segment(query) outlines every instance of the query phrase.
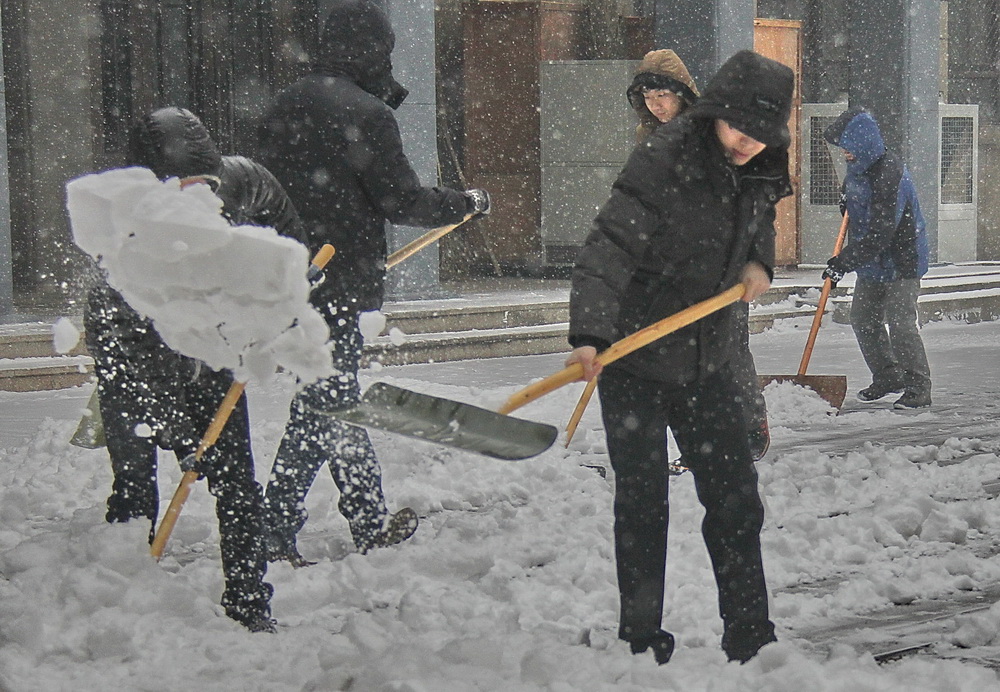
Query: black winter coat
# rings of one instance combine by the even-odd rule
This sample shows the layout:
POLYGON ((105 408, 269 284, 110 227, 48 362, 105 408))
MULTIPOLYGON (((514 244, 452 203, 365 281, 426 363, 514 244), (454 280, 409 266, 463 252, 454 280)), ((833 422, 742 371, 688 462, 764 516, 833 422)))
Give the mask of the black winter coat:
POLYGON ((384 275, 387 250, 385 222, 430 228, 460 221, 467 210, 466 195, 454 189, 423 187, 404 153, 397 123, 388 102, 398 105, 401 89, 392 81, 390 55, 394 42, 392 31, 382 12, 364 0, 339 4, 326 24, 320 48, 320 57, 314 71, 279 93, 265 116, 262 131, 262 162, 273 172, 289 194, 305 224, 308 246, 314 253, 323 243, 331 243, 337 251, 326 271, 326 281, 313 292, 313 303, 324 310, 329 303, 356 311, 381 309, 384 296, 384 275))
MULTIPOLYGON (((774 262, 774 203, 791 193, 786 149, 768 148, 741 168, 729 165, 714 131, 713 120, 691 116, 690 111, 659 127, 647 142, 636 147, 614 185, 610 198, 600 211, 572 272, 570 342, 573 346, 594 345, 600 349, 663 318, 738 284, 746 262, 756 259, 771 273, 774 262)), ((608 366, 669 384, 687 384, 718 370, 728 361, 736 346, 738 311, 733 304, 608 366)))
MULTIPOLYGON (((205 431, 197 429, 186 411, 184 385, 197 378, 203 380, 205 385, 225 389, 234 379, 229 371, 216 372, 175 351, 165 344, 149 320, 135 311, 118 292, 100 278, 89 292, 84 313, 86 344, 99 372, 103 400, 119 410, 133 410, 141 406, 157 440, 164 448, 182 447, 181 441, 197 441, 205 431)), ((301 225, 294 208, 273 176, 261 165, 243 157, 227 156, 222 158, 221 181, 218 193, 224 204, 223 213, 231 223, 274 227, 282 235, 301 239, 301 225)))

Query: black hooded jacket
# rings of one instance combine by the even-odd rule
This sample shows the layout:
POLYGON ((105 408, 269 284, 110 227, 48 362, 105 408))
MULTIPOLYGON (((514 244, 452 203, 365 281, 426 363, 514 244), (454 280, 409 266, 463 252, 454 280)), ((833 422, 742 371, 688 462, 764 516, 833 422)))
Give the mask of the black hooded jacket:
MULTIPOLYGON (((742 167, 731 166, 715 133, 716 105, 737 103, 731 92, 738 82, 723 67, 697 104, 656 130, 650 139, 636 147, 613 186, 611 196, 600 211, 573 270, 570 313, 570 342, 573 346, 592 345, 601 350, 617 340, 738 284, 747 261, 756 260, 770 272, 774 263, 774 206, 779 199, 790 194, 787 143, 782 146, 787 111, 757 118, 753 110, 735 108, 726 114, 741 122, 753 122, 768 140, 775 142, 742 167), (699 108, 707 96, 710 108, 699 108)), ((636 375, 670 384, 689 384, 720 369, 735 352, 738 312, 732 304, 609 365, 636 375)), ((748 85, 755 84, 757 57, 739 56, 751 60, 748 85)), ((791 99, 791 70, 787 71, 787 98, 791 99)), ((770 69, 769 61, 759 64, 770 69)))
MULTIPOLYGON (((196 377, 206 387, 226 388, 233 379, 230 372, 213 372, 167 346, 148 319, 136 312, 102 277, 89 291, 84 313, 86 343, 101 377, 102 402, 125 411, 140 404, 148 414, 148 420, 163 447, 170 447, 181 438, 196 439, 205 431, 195 429, 186 412, 184 390, 196 377)), ((283 235, 302 241, 302 228, 294 207, 275 178, 260 164, 241 156, 221 156, 199 119, 188 111, 178 108, 164 108, 146 117, 134 129, 129 163, 150 168, 160 178, 205 175, 217 176, 220 181, 217 193, 223 201, 223 215, 234 225, 272 226, 283 235)))
POLYGON ((378 309, 382 306, 386 251, 385 221, 411 226, 432 227, 459 222, 467 211, 466 195, 454 189, 423 187, 404 153, 394 111, 406 93, 392 78, 390 57, 395 38, 385 14, 369 0, 341 0, 334 5, 325 25, 313 71, 278 94, 265 116, 262 131, 262 160, 286 189, 304 221, 309 249, 314 252, 324 243, 332 243, 337 251, 326 271, 326 280, 313 294, 313 302, 329 316, 331 305, 357 311, 378 309))

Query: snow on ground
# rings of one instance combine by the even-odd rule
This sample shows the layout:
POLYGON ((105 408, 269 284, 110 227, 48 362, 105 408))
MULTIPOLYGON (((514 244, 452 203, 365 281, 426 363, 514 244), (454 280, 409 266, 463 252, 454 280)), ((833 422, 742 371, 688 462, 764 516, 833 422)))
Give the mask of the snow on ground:
MULTIPOLYGON (((780 641, 743 666, 724 661, 713 577, 699 531, 701 515, 689 474, 672 480, 665 627, 678 635, 678 649, 668 666, 656 666, 651 655, 633 657, 615 637, 617 600, 612 541, 612 484, 593 468, 608 466, 596 396, 568 450, 560 443, 533 460, 504 462, 375 432, 390 506, 413 506, 422 520, 411 541, 364 556, 354 553, 329 474, 322 472, 306 501, 311 514, 299 546, 317 565, 296 571, 284 563, 270 567, 278 635, 251 634, 224 616, 218 602, 222 587, 213 504, 203 484, 196 487, 159 565, 147 555, 147 524, 106 525, 102 517, 111 479, 105 450, 84 450, 67 445, 91 388, 0 396, 0 688, 6 692, 78 690, 350 690, 406 692, 673 690, 687 692, 893 690, 919 692, 1000 690, 995 672, 967 661, 914 658, 879 667, 868 653, 843 645, 819 647, 801 634, 829 622, 924 599, 985 590, 1000 581, 1000 502, 982 488, 999 477, 996 352, 1000 323, 939 323, 924 328, 935 376, 935 407, 927 412, 893 413, 887 403, 863 405, 851 400, 837 417, 809 393, 784 385, 767 389, 773 435, 772 451, 757 465, 768 512, 763 538, 765 564, 780 641), (980 421, 984 439, 948 435, 970 421, 980 421), (927 435, 915 445, 903 432, 927 435)), ((561 368, 563 355, 371 369, 362 376, 365 385, 378 380, 491 408, 528 383, 561 368)), ((273 384, 249 388, 258 479, 265 482, 292 392, 292 381, 281 377, 273 384)), ((821 334, 811 371, 849 375, 851 393, 868 384, 850 328, 832 324, 821 334)), ((804 340, 804 327, 784 325, 752 339, 760 373, 793 371, 804 340)), ((1000 609, 957 617, 945 647, 999 647, 1000 609)), ((564 426, 582 387, 572 384, 521 409, 517 415, 564 426)), ((163 507, 181 476, 171 454, 163 454, 160 478, 163 507)))

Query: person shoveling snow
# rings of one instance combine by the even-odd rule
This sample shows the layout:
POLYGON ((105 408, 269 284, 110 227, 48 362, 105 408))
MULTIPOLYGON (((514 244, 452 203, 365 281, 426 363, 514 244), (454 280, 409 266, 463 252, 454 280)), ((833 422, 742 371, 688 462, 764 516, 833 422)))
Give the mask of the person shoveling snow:
POLYGON ((75 179, 67 185, 67 203, 75 242, 96 260, 103 274, 90 291, 85 312, 86 343, 95 360, 100 406, 115 479, 105 519, 113 523, 146 516, 155 527, 159 510, 156 477, 157 447, 173 450, 188 471, 206 475, 216 505, 226 586, 221 599, 227 615, 253 631, 275 631, 270 615, 271 586, 262 580, 267 568, 262 552, 261 488, 255 480, 246 399, 241 395, 214 445, 205 452, 198 443, 235 379, 269 379, 278 365, 306 380, 331 374, 325 321, 308 305, 307 252, 303 245, 269 228, 231 223, 270 224, 283 233, 297 234, 299 221, 282 188, 262 166, 242 157, 221 157, 202 123, 188 110, 168 108, 153 112, 135 127, 131 162, 148 167, 119 169, 75 179), (218 179, 219 198, 206 183, 183 186, 178 178, 218 179))

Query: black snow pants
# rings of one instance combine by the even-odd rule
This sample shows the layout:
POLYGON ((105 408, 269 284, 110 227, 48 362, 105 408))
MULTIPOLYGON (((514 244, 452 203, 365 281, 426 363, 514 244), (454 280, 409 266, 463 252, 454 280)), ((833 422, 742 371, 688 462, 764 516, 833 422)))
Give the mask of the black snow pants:
MULTIPOLYGON (((262 489, 255 479, 245 394, 239 401, 214 446, 213 463, 203 468, 211 494, 215 497, 225 584, 222 603, 229 617, 244 623, 270 615, 271 585, 263 581, 266 570, 262 539, 262 489)), ((154 528, 158 514, 157 445, 172 449, 179 460, 196 451, 198 441, 166 439, 160 422, 153 420, 143 404, 143 384, 123 379, 113 363, 103 363, 99 357, 96 364, 101 412, 114 476, 112 493, 107 502, 107 522, 122 522, 139 517, 149 518, 154 528), (143 423, 153 430, 148 437, 137 434, 143 423)), ((205 431, 233 380, 229 372, 214 372, 205 368, 199 377, 183 385, 185 411, 197 430, 205 431)))
POLYGON ((381 470, 367 431, 363 428, 343 423, 316 411, 334 410, 357 404, 361 395, 357 374, 362 353, 363 341, 356 314, 345 312, 342 318, 327 320, 330 327, 333 364, 338 374, 305 386, 295 396, 290 407, 290 416, 273 465, 265 493, 265 529, 269 534, 268 541, 275 545, 295 546, 295 536, 307 519, 305 498, 321 466, 328 463, 334 481, 340 492, 338 508, 347 521, 355 544, 359 551, 365 552, 372 547, 383 531, 387 510, 381 483, 381 470))
POLYGON ((774 627, 769 618, 759 536, 765 512, 758 491, 757 473, 750 458, 743 405, 738 401, 741 390, 728 366, 702 381, 680 387, 665 385, 608 367, 601 376, 599 387, 609 454, 615 474, 614 526, 620 605, 619 638, 631 641, 651 636, 661 628, 668 524, 668 462, 664 434, 666 425, 670 425, 682 455, 691 470, 699 500, 705 509, 702 531, 716 577, 720 614, 724 622, 723 648, 731 658, 749 658, 764 644, 774 640, 774 627))

